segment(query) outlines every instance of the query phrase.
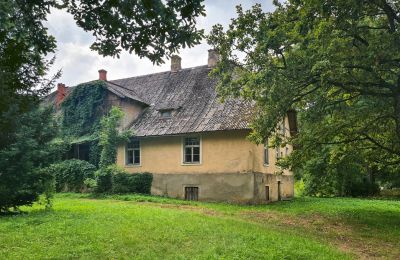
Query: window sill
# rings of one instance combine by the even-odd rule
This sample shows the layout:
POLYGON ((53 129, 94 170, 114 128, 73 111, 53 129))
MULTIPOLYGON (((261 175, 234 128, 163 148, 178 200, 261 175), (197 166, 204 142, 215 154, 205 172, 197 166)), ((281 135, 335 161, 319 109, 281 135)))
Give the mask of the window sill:
POLYGON ((141 167, 141 164, 135 164, 137 165, 132 164, 130 165, 124 165, 125 168, 130 168, 141 167))
POLYGON ((264 162, 263 166, 265 167, 269 167, 271 165, 269 164, 265 164, 264 162))
POLYGON ((182 166, 197 166, 201 165, 201 163, 181 163, 182 166))

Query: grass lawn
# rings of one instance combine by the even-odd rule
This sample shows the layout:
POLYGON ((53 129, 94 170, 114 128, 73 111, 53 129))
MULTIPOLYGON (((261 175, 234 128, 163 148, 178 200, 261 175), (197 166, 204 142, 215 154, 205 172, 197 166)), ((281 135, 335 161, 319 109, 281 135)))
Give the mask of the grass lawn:
POLYGON ((70 194, 60 194, 55 197, 53 209, 47 211, 38 206, 24 209, 28 214, 0 217, 0 255, 2 259, 40 259, 45 258, 58 259, 62 258, 107 259, 152 259, 156 258, 171 259, 211 259, 216 258, 233 259, 324 259, 379 258, 400 259, 400 201, 371 200, 334 198, 330 199, 304 198, 262 206, 241 206, 219 203, 210 203, 190 202, 149 196, 131 195, 110 196, 94 199, 90 195, 70 194))

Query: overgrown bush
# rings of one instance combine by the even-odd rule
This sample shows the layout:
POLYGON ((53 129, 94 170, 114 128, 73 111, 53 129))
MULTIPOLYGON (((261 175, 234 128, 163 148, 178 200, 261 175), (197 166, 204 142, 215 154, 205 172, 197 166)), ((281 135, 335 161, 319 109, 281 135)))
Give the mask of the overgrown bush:
POLYGON ((96 168, 95 166, 86 161, 73 159, 50 165, 48 168, 48 172, 55 176, 56 184, 56 192, 81 192, 86 191, 89 187, 84 183, 88 179, 94 179, 94 175, 96 168))
POLYGON ((111 165, 103 169, 101 169, 96 172, 97 181, 97 185, 96 192, 101 193, 133 193, 150 194, 150 192, 153 176, 149 173, 138 173, 132 174, 128 173, 123 169, 115 165, 111 165))

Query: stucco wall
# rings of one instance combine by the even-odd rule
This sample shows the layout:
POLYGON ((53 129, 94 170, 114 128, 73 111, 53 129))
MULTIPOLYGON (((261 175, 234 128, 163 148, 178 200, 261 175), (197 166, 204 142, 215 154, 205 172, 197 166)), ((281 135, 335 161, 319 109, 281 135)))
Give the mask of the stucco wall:
MULTIPOLYGON (((184 173, 190 174, 199 173, 246 173, 250 172, 273 173, 281 171, 275 164, 275 149, 269 148, 270 161, 269 165, 264 165, 264 157, 263 145, 257 145, 247 140, 248 131, 242 130, 238 131, 224 131, 198 134, 188 135, 186 136, 200 136, 201 140, 201 164, 182 164, 183 154, 183 150, 182 143, 184 136, 174 136, 150 137, 140 138, 141 144, 141 166, 125 166, 125 145, 120 145, 118 149, 117 164, 123 167, 130 172, 148 172, 161 174, 184 173)), ((288 171, 283 174, 290 174, 288 171)))
POLYGON ((281 189, 281 200, 293 198, 293 176, 289 175, 280 175, 256 173, 211 173, 209 174, 154 174, 151 192, 155 195, 165 196, 183 199, 185 196, 185 187, 198 187, 199 196, 199 200, 208 201, 226 201, 238 203, 265 203, 278 200, 278 181, 280 181, 281 189), (266 190, 265 186, 269 186, 269 200, 267 200, 266 190))
POLYGON ((130 99, 122 99, 110 92, 108 92, 106 98, 106 103, 105 103, 109 110, 112 106, 117 106, 121 108, 121 109, 124 113, 124 117, 121 123, 121 128, 125 129, 127 127, 131 125, 132 123, 138 116, 142 111, 144 107, 137 102, 136 102, 130 99))

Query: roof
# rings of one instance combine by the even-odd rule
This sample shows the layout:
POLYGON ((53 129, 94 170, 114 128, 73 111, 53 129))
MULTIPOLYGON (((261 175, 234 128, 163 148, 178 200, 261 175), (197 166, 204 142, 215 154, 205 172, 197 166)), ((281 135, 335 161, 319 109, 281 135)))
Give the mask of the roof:
POLYGON ((127 91, 130 90, 134 93, 145 103, 149 105, 133 123, 131 127, 136 136, 150 136, 173 135, 187 133, 194 133, 225 130, 230 130, 249 129, 249 124, 254 106, 254 103, 240 99, 228 99, 222 104, 218 98, 216 90, 217 80, 208 77, 210 70, 207 65, 181 70, 177 72, 173 72, 169 71, 142 76, 109 81, 119 86, 127 91), (161 118, 160 111, 168 109, 173 110, 172 117, 166 118, 161 118))
MULTIPOLYGON (((105 81, 105 85, 106 89, 121 98, 128 98, 136 101, 143 104, 148 105, 133 89, 128 89, 115 83, 109 81, 105 81)), ((57 90, 43 98, 42 103, 45 105, 54 105, 56 102, 57 90)), ((66 95, 68 96, 76 86, 72 87, 66 87, 66 95)), ((89 82, 86 83, 95 82, 93 81, 89 81, 89 82)))
POLYGON ((123 98, 129 98, 138 102, 148 105, 143 99, 143 98, 138 95, 134 90, 135 89, 129 89, 125 87, 119 85, 113 82, 109 81, 105 81, 106 87, 106 89, 118 96, 118 97, 123 98))

